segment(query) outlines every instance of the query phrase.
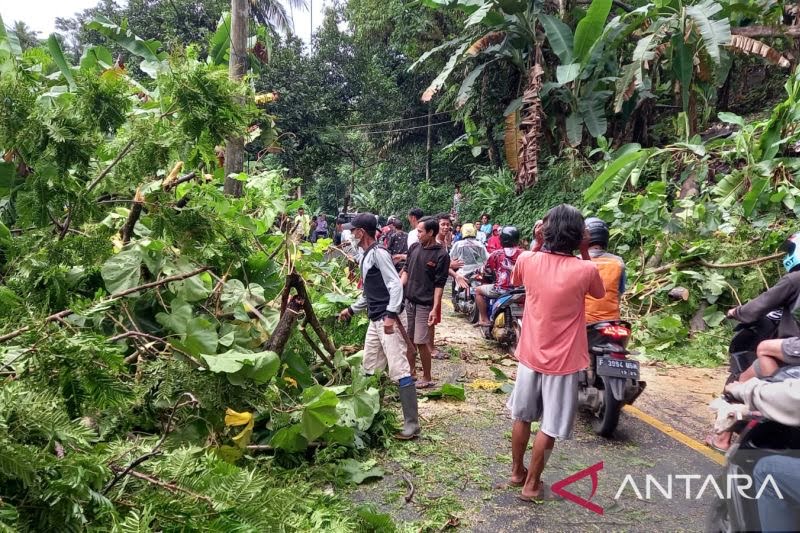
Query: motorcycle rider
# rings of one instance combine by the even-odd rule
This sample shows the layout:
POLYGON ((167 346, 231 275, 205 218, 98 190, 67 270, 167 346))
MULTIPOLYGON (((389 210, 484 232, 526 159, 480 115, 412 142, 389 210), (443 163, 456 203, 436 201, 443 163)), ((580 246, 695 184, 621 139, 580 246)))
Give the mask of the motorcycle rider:
POLYGON ((592 261, 597 267, 604 284, 605 297, 598 299, 587 294, 585 303, 587 324, 620 319, 620 299, 625 290, 626 280, 626 273, 624 261, 620 257, 610 253, 606 250, 609 242, 609 228, 604 221, 596 217, 586 218, 585 224, 589 235, 589 253, 592 261))
POLYGON ((488 254, 484 245, 477 240, 477 230, 473 224, 469 223, 463 225, 461 229, 462 239, 454 243, 450 253, 451 261, 451 265, 450 274, 453 278, 458 286, 464 289, 469 289, 469 283, 466 278, 469 275, 483 267, 488 258, 488 254), (453 261, 459 261, 463 262, 463 266, 457 270, 453 268, 453 261))
MULTIPOLYGON (((745 323, 754 323, 772 310, 781 309, 782 315, 776 335, 776 339, 786 339, 792 337, 800 337, 800 326, 792 313, 800 306, 800 245, 800 231, 790 236, 783 244, 787 252, 782 262, 787 272, 775 285, 752 300, 729 310, 726 317, 745 323)), ((708 435, 705 442, 708 446, 723 453, 730 447, 732 432, 708 435)), ((783 354, 788 358, 800 355, 791 353, 793 349, 785 352, 783 341, 778 347, 776 342, 762 341, 756 349, 764 356, 783 354)), ((766 376, 760 369, 760 364, 757 360, 754 365, 739 376, 739 382, 749 378, 766 376)), ((790 343, 786 343, 788 348, 790 343)))
POLYGON ((344 226, 352 232, 353 243, 364 252, 360 262, 363 291, 356 302, 341 312, 338 319, 346 321, 359 311, 366 310, 370 321, 364 345, 363 369, 369 375, 388 366, 388 376, 397 383, 404 419, 403 429, 395 437, 404 440, 412 439, 419 435, 418 410, 417 396, 407 355, 407 346, 398 324, 403 302, 403 286, 389 254, 375 239, 377 224, 375 216, 366 212, 355 216, 350 224, 344 226))
POLYGON ((483 267, 483 278, 494 278, 494 283, 481 285, 476 292, 476 302, 479 312, 479 320, 476 326, 490 327, 488 312, 488 300, 499 298, 513 287, 511 280, 511 274, 522 251, 519 247, 520 234, 515 226, 504 226, 499 233, 499 237, 502 248, 491 253, 483 267))
MULTIPOLYGON (((757 462, 754 469, 754 484, 758 487, 767 487, 758 499, 759 518, 762 531, 795 531, 800 521, 800 459, 796 455, 767 455, 757 462), (777 485, 780 495, 775 492, 773 486, 764 482, 770 474, 777 485)), ((726 386, 726 391, 736 399, 742 401, 750 411, 759 412, 763 417, 787 426, 800 426, 800 380, 792 379, 774 383, 757 379, 752 379, 746 382, 735 382, 726 386)))

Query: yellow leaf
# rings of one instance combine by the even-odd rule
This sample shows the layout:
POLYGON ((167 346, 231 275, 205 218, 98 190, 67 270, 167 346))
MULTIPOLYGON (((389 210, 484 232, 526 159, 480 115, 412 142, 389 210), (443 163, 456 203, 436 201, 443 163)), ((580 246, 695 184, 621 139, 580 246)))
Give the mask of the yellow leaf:
POLYGON ((472 383, 467 384, 471 388, 492 391, 499 389, 502 385, 502 383, 495 381, 487 379, 475 379, 472 383))
POLYGON ((239 413, 229 408, 226 409, 225 424, 227 426, 239 426, 253 423, 253 417, 252 413, 248 412, 239 413))
POLYGON ((287 383, 290 386, 294 388, 298 387, 297 381, 294 379, 288 376, 284 376, 283 378, 287 383))

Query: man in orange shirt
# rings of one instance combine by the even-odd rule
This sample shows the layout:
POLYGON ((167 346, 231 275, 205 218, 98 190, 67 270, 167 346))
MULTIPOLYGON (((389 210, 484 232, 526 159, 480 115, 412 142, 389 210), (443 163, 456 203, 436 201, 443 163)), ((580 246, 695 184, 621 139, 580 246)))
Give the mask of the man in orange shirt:
POLYGON ((512 274, 512 285, 526 287, 526 301, 520 338, 516 352, 519 361, 515 386, 507 404, 514 420, 512 434, 512 469, 510 485, 523 486, 519 498, 526 501, 556 499, 540 478, 556 438, 571 438, 577 407, 578 372, 588 366, 588 346, 585 325, 585 299, 587 294, 599 299, 605 295, 603 281, 589 255, 589 241, 582 214, 574 207, 563 204, 550 210, 535 231, 537 244, 533 251, 523 253, 517 261, 512 274), (524 456, 530 437, 531 422, 541 419, 541 427, 535 438, 529 470, 524 467, 524 456), (572 255, 578 248, 583 260, 572 255))
POLYGON ((586 324, 620 319, 620 299, 625 290, 626 280, 625 264, 622 258, 607 251, 609 239, 609 228, 604 221, 596 217, 586 218, 586 229, 589 235, 589 252, 591 259, 597 267, 604 284, 606 295, 602 298, 598 299, 591 296, 586 296, 586 324))

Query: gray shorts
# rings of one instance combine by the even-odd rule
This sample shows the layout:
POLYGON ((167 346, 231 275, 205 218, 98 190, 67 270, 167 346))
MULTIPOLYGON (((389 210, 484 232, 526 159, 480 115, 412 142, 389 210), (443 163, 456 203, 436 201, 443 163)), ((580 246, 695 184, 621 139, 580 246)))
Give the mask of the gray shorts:
POLYGON ((433 306, 418 305, 407 300, 406 304, 407 322, 408 320, 407 330, 408 336, 414 344, 419 345, 427 344, 430 339, 430 328, 428 325, 428 319, 433 306))
POLYGON ((477 291, 484 296, 489 299, 497 299, 504 295, 508 291, 498 291, 494 285, 488 284, 478 286, 477 291))
POLYGON ((527 422, 541 420, 541 431, 552 437, 562 439, 569 439, 572 435, 577 408, 578 384, 578 373, 563 375, 548 375, 537 372, 520 363, 517 367, 516 383, 507 403, 507 408, 511 411, 512 419, 527 422))
POLYGON ((783 339, 781 346, 784 362, 788 365, 797 366, 795 365, 800 365, 800 338, 796 337, 783 339))

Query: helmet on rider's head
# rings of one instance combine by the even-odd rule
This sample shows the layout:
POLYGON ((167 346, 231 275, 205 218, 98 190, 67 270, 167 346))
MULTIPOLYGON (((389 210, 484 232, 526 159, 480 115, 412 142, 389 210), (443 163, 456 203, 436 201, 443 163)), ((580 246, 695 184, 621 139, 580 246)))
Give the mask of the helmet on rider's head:
POLYGON ((501 229, 499 237, 502 247, 507 248, 515 247, 519 244, 520 236, 519 232, 516 227, 512 226, 506 226, 501 229))
POLYGON ((784 248, 787 253, 783 260, 783 264, 787 272, 792 272, 796 267, 800 266, 800 232, 791 235, 784 243, 784 248))
POLYGON ((608 247, 609 237, 609 229, 607 224, 602 219, 595 217, 590 217, 585 220, 585 226, 589 234, 590 245, 599 244, 604 248, 608 247))
POLYGON ((476 237, 477 233, 476 229, 474 225, 470 223, 462 224, 461 232, 463 238, 471 238, 476 237))

